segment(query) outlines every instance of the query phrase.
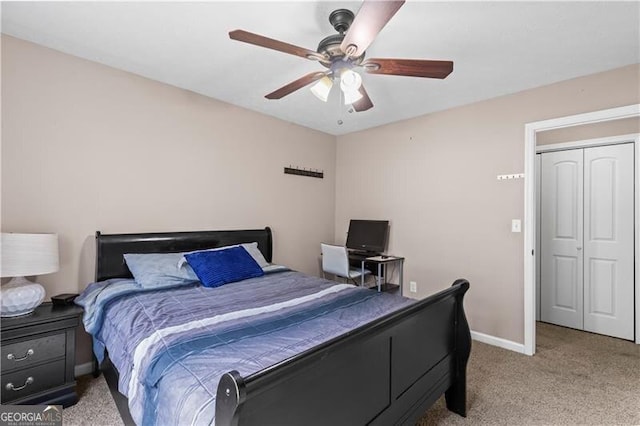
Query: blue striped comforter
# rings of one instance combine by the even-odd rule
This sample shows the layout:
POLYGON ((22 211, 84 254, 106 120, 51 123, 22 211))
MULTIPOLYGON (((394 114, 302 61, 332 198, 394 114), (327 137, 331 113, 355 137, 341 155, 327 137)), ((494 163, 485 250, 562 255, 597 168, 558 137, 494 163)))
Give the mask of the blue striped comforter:
POLYGON ((86 330, 93 335, 96 355, 101 359, 106 345, 111 360, 120 373, 119 390, 129 398, 129 406, 133 419, 140 425, 165 424, 213 424, 215 420, 215 400, 218 381, 222 374, 235 369, 245 377, 358 327, 386 314, 411 304, 413 300, 322 279, 287 270, 214 288, 205 288, 198 284, 158 290, 141 290, 133 280, 111 280, 90 285, 76 301, 85 307, 84 321, 86 330))

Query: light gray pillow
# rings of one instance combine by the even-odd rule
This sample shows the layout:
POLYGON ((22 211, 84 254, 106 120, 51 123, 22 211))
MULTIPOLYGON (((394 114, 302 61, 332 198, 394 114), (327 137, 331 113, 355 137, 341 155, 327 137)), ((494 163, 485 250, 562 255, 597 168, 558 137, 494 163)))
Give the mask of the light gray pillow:
POLYGON ((137 284, 144 288, 158 288, 170 286, 184 285, 194 283, 199 281, 198 277, 189 265, 178 267, 178 263, 185 253, 151 253, 137 254, 124 254, 125 261, 137 284))

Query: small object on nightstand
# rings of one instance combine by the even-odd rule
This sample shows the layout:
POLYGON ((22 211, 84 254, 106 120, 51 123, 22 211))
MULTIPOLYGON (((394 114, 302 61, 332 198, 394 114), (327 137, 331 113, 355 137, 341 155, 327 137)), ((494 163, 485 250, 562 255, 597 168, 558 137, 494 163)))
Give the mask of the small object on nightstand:
POLYGON ((72 305, 75 298, 78 297, 78 294, 72 293, 64 293, 66 294, 62 294, 56 295, 51 297, 51 300, 54 306, 65 306, 72 305))

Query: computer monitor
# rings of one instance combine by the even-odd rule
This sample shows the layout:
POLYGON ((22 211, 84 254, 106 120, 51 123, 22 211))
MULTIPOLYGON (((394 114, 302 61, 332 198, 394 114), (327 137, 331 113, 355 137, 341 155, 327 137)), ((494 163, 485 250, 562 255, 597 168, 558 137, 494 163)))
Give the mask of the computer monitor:
POLYGON ((350 222, 346 244, 347 248, 355 250, 377 253, 381 253, 385 250, 387 239, 389 221, 385 220, 356 220, 352 219, 350 222))

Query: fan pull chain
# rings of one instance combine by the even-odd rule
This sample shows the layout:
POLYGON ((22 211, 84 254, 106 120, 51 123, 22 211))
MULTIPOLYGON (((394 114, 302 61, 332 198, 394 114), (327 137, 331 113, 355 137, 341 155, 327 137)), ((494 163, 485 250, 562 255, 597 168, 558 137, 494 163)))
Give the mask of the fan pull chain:
POLYGON ((342 120, 343 116, 343 111, 342 107, 343 103, 343 97, 344 95, 341 89, 339 91, 338 103, 339 115, 339 117, 336 124, 341 125, 345 122, 342 120))

